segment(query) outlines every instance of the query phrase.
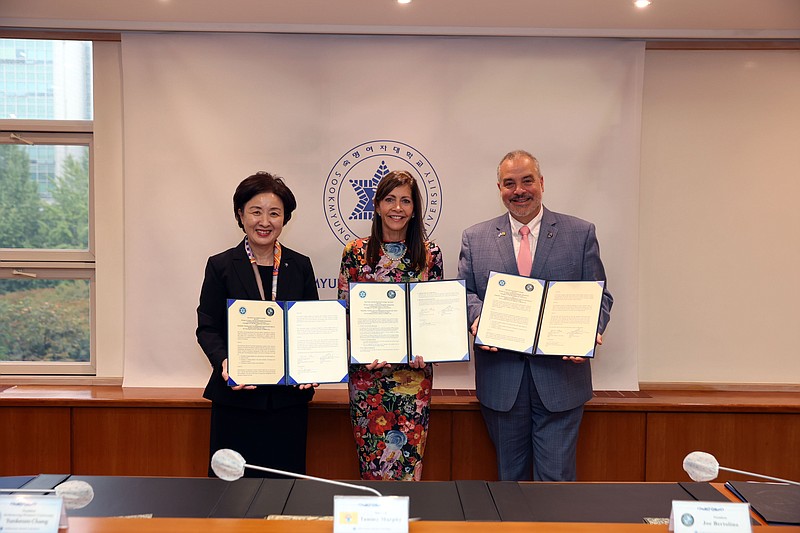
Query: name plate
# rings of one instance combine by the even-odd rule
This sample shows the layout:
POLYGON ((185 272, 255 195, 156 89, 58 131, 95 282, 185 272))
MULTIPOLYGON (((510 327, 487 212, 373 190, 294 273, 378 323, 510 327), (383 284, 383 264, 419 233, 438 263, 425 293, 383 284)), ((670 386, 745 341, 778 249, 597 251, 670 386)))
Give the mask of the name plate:
POLYGON ((409 527, 409 496, 334 496, 334 511, 333 515, 334 533, 408 533, 409 527))
POLYGON ((669 530, 678 533, 752 533, 752 528, 750 518, 750 507, 748 503, 688 501, 672 501, 669 530))
POLYGON ((62 519, 63 511, 63 501, 60 496, 46 495, 13 494, 0 496, 0 530, 4 533, 57 533, 62 519))

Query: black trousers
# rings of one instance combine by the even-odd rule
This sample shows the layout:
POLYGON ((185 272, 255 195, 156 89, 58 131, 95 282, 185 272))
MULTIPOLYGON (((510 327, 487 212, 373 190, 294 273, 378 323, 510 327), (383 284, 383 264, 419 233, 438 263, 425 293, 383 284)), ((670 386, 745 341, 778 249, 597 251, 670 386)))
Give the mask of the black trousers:
MULTIPOLYGON (((220 405, 213 401, 211 412, 210 450, 209 459, 209 477, 215 477, 210 466, 210 459, 217 450, 227 448, 235 450, 242 455, 248 464, 278 469, 295 473, 306 474, 306 451, 308 416, 308 403, 276 409, 262 410, 220 405)), ((277 475, 246 468, 244 477, 283 477, 277 475)))

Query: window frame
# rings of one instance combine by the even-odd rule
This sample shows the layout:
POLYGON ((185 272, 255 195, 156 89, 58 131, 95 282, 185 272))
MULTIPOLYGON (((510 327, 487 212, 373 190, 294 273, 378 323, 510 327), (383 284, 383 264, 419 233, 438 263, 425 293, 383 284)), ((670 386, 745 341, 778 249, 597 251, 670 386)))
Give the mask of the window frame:
MULTIPOLYGON (((88 214, 89 219, 88 246, 86 250, 28 249, 0 248, 0 279, 16 279, 26 275, 44 279, 67 280, 72 279, 89 281, 90 302, 89 331, 90 353, 89 362, 68 362, 6 361, 0 362, 0 376, 96 376, 98 368, 98 312, 97 269, 95 236, 97 223, 95 193, 95 163, 97 156, 95 149, 95 115, 93 120, 0 119, 0 145, 17 144, 84 146, 88 148, 89 166, 88 214)), ((73 40, 92 41, 93 87, 100 77, 97 68, 96 41, 77 35, 73 40)), ((0 38, 27 38, 39 40, 66 40, 61 36, 44 37, 40 36, 25 37, 4 35, 0 31, 0 38)), ((92 99, 96 98, 96 91, 92 88, 92 99)), ((93 102, 94 112, 97 113, 97 105, 93 102)))
POLYGON ((93 170, 94 154, 94 142, 91 126, 91 121, 58 121, 67 123, 56 126, 21 124, 26 121, 0 119, 0 145, 25 145, 25 141, 13 140, 11 134, 37 145, 70 146, 87 146, 89 155, 89 241, 87 250, 53 249, 30 249, 0 248, 0 264, 10 261, 70 261, 95 262, 95 247, 93 218, 94 212, 94 174, 93 170))
POLYGON ((22 276, 34 275, 39 279, 68 280, 88 280, 90 288, 90 343, 89 347, 90 353, 89 361, 75 362, 62 361, 56 362, 22 361, 3 361, 0 365, 0 374, 9 375, 94 375, 96 371, 96 336, 95 331, 96 273, 93 265, 68 262, 53 262, 9 261, 0 261, 0 279, 16 279, 22 276))

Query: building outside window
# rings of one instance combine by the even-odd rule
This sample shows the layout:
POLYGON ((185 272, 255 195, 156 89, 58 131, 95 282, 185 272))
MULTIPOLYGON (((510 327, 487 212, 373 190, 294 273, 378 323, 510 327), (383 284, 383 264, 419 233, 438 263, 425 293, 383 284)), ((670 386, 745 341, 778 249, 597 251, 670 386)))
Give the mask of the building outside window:
POLYGON ((93 349, 93 306, 95 287, 95 256, 93 232, 93 81, 92 42, 24 39, 0 39, 0 374, 94 374, 95 368, 93 349))

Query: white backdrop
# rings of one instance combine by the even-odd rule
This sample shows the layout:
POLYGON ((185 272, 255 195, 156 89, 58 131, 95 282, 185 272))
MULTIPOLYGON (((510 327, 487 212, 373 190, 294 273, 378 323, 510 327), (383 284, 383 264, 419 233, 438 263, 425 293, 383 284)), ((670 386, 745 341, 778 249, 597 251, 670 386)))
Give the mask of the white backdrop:
POLYGON ((787 384, 798 390, 800 371, 797 326, 800 321, 800 278, 796 275, 800 257, 800 212, 797 205, 800 189, 800 50, 648 51, 644 90, 643 157, 641 182, 640 307, 640 382, 660 382, 732 384, 774 390, 777 384, 787 384))
MULTIPOLYGON (((202 386, 210 368, 195 339, 196 308, 206 257, 237 244, 242 235, 233 218, 231 196, 240 179, 262 169, 284 176, 300 204, 280 241, 312 258, 323 298, 336 298, 331 282, 337 277, 342 245, 329 226, 335 208, 346 216, 355 210, 357 197, 350 184, 338 179, 335 202, 325 196, 337 170, 349 172, 348 178, 370 179, 380 159, 390 168, 405 166, 428 173, 439 207, 431 236, 443 249, 446 277, 456 277, 461 230, 504 211, 494 182, 497 160, 510 149, 525 148, 539 157, 545 179, 545 206, 595 221, 615 306, 604 343, 593 365, 596 389, 637 389, 638 183, 644 44, 639 42, 521 38, 461 38, 285 35, 176 35, 132 34, 123 36, 123 68, 125 159, 125 386, 202 386), (377 154, 385 144, 388 157, 361 161, 368 145, 377 154), (392 147, 405 148, 414 155, 392 154, 392 147)), ((453 363, 437 367, 436 388, 472 388, 472 364, 453 363)))

